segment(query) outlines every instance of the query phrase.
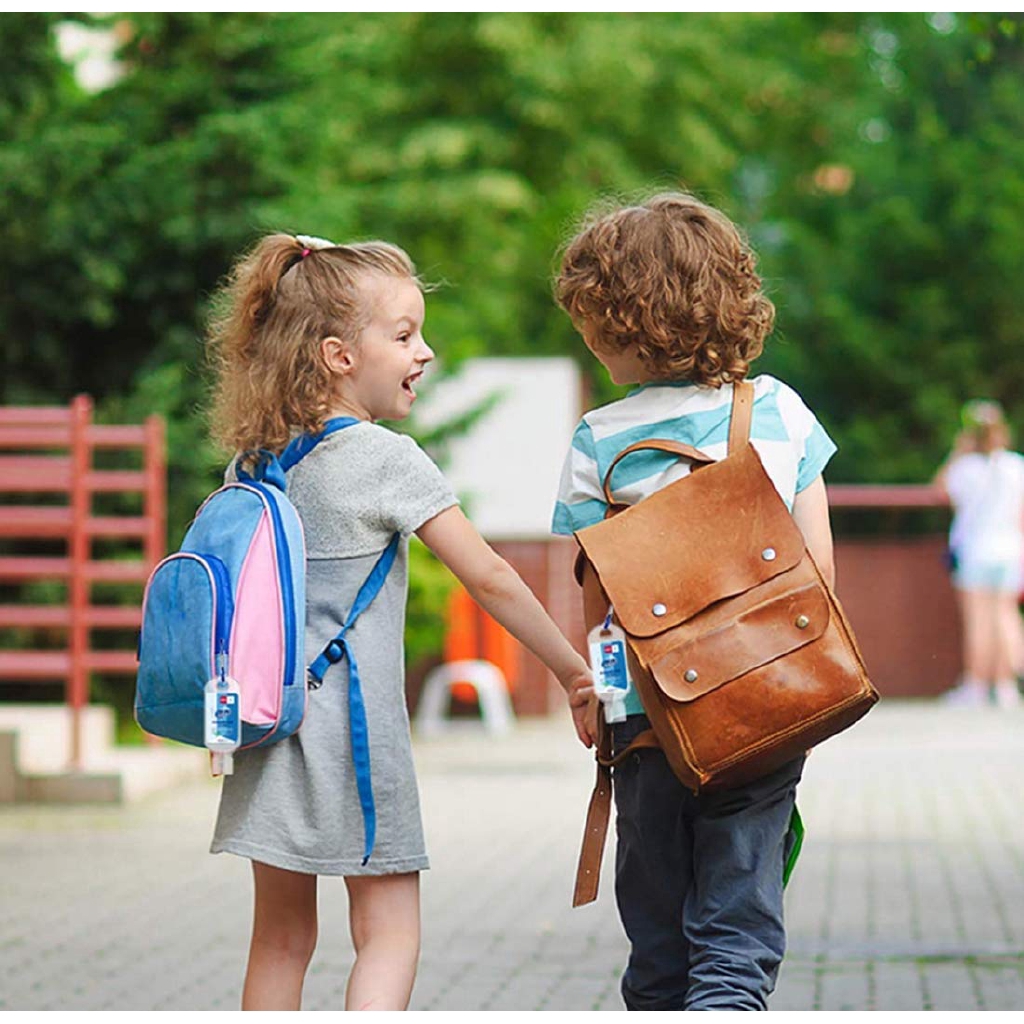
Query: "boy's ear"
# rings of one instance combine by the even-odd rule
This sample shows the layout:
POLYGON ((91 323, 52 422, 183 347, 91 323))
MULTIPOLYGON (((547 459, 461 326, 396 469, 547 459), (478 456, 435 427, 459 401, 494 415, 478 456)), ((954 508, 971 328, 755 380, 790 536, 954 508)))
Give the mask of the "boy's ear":
POLYGON ((354 365, 353 350, 352 344, 335 336, 328 336, 321 341, 320 346, 321 354, 325 364, 332 372, 342 374, 350 372, 354 365))

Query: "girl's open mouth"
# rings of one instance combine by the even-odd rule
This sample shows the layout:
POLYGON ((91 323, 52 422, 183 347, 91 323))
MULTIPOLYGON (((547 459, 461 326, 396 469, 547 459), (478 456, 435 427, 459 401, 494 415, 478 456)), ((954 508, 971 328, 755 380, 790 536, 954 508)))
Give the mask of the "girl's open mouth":
POLYGON ((402 388, 413 398, 417 397, 414 388, 414 384, 419 380, 422 375, 422 371, 418 371, 418 372, 405 379, 402 383, 402 388))

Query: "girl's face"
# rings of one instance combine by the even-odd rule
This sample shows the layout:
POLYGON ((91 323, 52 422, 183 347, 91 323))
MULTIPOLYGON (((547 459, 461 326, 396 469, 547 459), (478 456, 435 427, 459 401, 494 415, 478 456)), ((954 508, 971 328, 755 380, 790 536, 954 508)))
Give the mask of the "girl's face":
POLYGON ((328 360, 339 374, 339 409, 364 420, 401 420, 408 416, 416 399, 415 386, 434 354, 422 336, 425 308, 423 296, 417 284, 411 279, 374 274, 364 278, 363 291, 371 316, 354 345, 328 338, 325 347, 336 341, 337 347, 333 353, 324 350, 328 360))

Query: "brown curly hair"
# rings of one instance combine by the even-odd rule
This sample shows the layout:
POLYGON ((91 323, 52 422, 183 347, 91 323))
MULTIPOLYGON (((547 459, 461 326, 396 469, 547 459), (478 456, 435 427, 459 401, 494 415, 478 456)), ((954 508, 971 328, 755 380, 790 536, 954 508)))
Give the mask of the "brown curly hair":
POLYGON ((724 214, 685 192, 658 193, 638 205, 593 210, 564 250, 555 286, 555 298, 579 329, 586 324, 594 333, 596 346, 612 352, 635 352, 654 379, 683 380, 714 387, 745 378, 751 362, 760 354, 774 321, 774 306, 762 293, 754 254, 734 224, 724 214))
POLYGON ((263 448, 280 453, 296 431, 321 431, 334 399, 334 380, 321 352, 320 342, 329 335, 354 342, 371 315, 367 290, 361 286, 367 274, 380 274, 418 281, 414 265, 405 251, 389 243, 377 241, 338 245, 319 239, 272 233, 239 258, 216 296, 207 335, 207 353, 214 375, 210 414, 212 438, 233 452, 263 448))

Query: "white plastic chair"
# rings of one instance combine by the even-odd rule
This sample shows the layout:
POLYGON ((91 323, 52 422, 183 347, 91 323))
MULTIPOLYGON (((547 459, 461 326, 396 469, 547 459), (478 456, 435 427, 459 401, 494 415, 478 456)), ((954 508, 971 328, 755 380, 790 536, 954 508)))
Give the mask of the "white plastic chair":
POLYGON ((461 660, 440 665, 427 674, 415 718, 416 730, 424 735, 436 734, 443 731, 450 723, 445 714, 452 686, 458 683, 469 684, 475 689, 481 711, 482 723, 487 731, 494 734, 506 733, 512 729, 514 715, 504 675, 495 664, 482 660, 461 660))

